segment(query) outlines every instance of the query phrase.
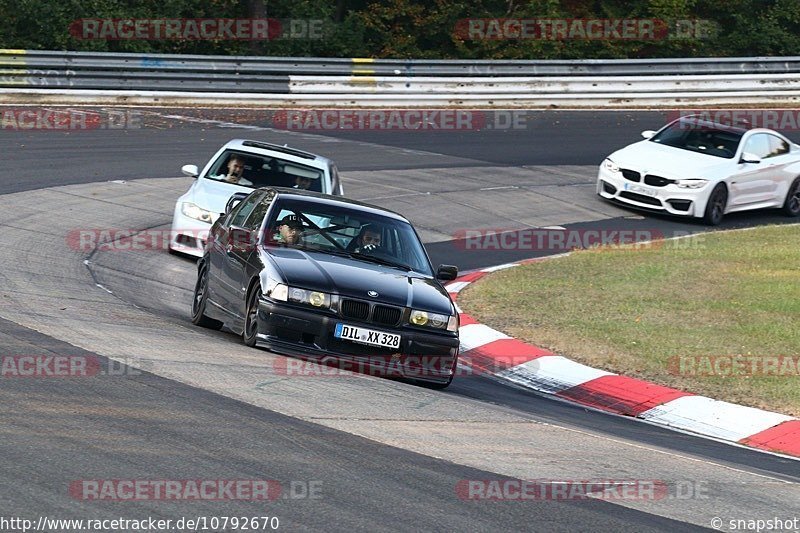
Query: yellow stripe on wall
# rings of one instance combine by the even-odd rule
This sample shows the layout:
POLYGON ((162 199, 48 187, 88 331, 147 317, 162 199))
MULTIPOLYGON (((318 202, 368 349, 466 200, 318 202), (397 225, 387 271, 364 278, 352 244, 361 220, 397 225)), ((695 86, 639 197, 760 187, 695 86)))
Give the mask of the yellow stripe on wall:
POLYGON ((0 65, 7 66, 24 66, 26 62, 24 57, 4 57, 7 56, 24 56, 27 52, 26 50, 12 49, 0 49, 0 65))

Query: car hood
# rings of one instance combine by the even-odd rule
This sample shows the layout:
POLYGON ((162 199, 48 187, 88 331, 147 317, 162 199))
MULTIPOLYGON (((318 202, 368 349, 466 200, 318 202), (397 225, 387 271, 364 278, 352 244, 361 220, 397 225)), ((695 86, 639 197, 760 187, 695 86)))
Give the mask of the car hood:
POLYGON ((253 191, 252 188, 225 182, 218 181, 205 178, 198 178, 191 189, 191 193, 186 201, 192 202, 204 209, 211 211, 214 215, 214 219, 225 210, 226 203, 234 193, 243 192, 249 193, 253 191))
POLYGON ((673 179, 694 178, 713 178, 716 173, 734 164, 735 159, 727 159, 663 145, 646 140, 628 146, 617 151, 607 157, 621 168, 631 169, 646 174, 653 174, 673 179))
POLYGON ((405 272, 398 269, 354 259, 324 253, 285 248, 269 248, 262 251, 277 268, 287 284, 301 288, 334 293, 339 295, 451 315, 454 311, 449 296, 444 288, 435 280, 413 272, 405 272), (378 297, 370 297, 368 291, 378 292, 378 297))

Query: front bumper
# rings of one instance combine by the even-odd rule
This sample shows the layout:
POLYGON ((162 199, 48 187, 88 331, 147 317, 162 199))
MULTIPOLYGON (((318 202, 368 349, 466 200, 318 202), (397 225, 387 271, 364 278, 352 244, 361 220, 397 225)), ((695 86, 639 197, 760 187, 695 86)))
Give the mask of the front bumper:
MULTIPOLYGON (((317 311, 304 309, 288 304, 262 299, 259 303, 257 344, 278 353, 329 364, 341 370, 362 372, 383 377, 405 378, 425 382, 442 384, 450 381, 455 372, 458 358, 459 340, 456 334, 448 332, 439 333, 422 331, 409 327, 390 328, 362 322, 317 311), (399 349, 390 349, 360 344, 333 337, 337 322, 401 335, 399 349)), ((293 367, 295 372, 302 373, 300 367, 293 367)))
POLYGON ((662 186, 653 186, 625 178, 621 172, 612 172, 601 165, 598 174, 596 189, 597 194, 606 199, 615 201, 636 208, 687 217, 703 217, 710 190, 714 187, 710 184, 706 184, 702 189, 690 189, 680 188, 673 184, 669 184, 662 186))
POLYGON ((170 250, 197 257, 202 257, 211 226, 210 224, 188 217, 181 212, 178 204, 175 210, 171 229, 169 245, 170 250))

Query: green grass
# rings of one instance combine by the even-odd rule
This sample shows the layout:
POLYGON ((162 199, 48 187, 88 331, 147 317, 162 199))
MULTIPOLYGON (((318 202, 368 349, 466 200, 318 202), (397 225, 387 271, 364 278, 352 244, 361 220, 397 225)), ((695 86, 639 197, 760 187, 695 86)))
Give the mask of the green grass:
POLYGON ((682 376, 670 371, 670 360, 680 356, 800 356, 800 226, 770 226, 744 231, 720 232, 661 243, 651 248, 598 248, 494 273, 466 288, 458 298, 463 310, 485 324, 588 365, 728 401, 800 416, 800 375, 713 377, 682 376))

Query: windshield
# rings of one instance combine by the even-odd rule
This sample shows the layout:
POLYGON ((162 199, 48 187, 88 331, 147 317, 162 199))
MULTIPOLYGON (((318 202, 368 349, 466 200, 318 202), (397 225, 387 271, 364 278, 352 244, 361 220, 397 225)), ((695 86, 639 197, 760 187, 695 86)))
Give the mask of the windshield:
POLYGON ((344 256, 432 276, 430 264, 421 242, 410 224, 404 221, 349 206, 331 206, 310 201, 283 199, 277 203, 266 225, 264 242, 272 246, 300 247, 304 249, 344 256))
POLYGON ((252 188, 267 187, 283 187, 322 192, 323 170, 273 157, 258 155, 230 150, 226 150, 215 161, 207 174, 206 178, 219 181, 225 181, 252 188))
POLYGON ((734 157, 745 130, 737 128, 730 128, 687 117, 673 123, 663 129, 649 140, 653 142, 677 148, 722 158, 730 159, 734 157))

